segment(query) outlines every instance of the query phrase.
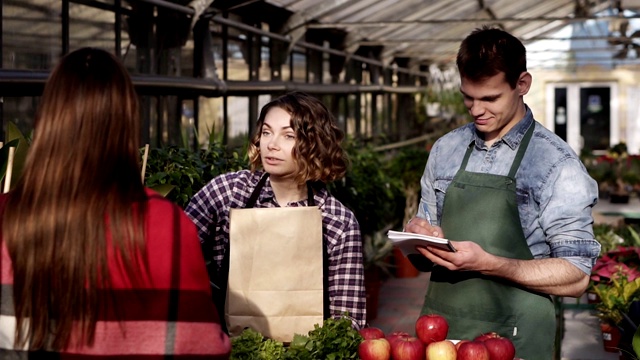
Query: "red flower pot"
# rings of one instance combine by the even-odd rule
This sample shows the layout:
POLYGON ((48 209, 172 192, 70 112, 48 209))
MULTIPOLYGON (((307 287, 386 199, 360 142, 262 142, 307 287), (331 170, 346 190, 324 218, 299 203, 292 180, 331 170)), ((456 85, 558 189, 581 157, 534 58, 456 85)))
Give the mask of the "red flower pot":
POLYGON ((605 351, 610 352, 619 352, 619 345, 621 337, 621 333, 618 327, 614 325, 607 323, 600 323, 600 327, 602 332, 603 343, 605 351))

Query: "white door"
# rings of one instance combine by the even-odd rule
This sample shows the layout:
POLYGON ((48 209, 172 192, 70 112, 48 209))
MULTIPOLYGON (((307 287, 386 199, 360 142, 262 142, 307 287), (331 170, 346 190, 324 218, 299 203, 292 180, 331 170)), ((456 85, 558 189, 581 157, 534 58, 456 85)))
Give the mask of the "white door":
POLYGON ((599 153, 605 152, 611 145, 619 143, 618 96, 617 83, 604 82, 602 83, 555 83, 547 85, 547 120, 547 126, 570 145, 574 151, 579 154, 583 149, 599 153))

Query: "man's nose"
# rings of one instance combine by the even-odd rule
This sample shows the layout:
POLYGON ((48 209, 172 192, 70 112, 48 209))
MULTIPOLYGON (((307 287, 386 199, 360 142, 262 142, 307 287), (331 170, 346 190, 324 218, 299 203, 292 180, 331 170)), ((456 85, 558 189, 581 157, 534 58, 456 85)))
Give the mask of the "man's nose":
POLYGON ((477 101, 473 101, 473 102, 469 108, 469 111, 471 115, 475 117, 479 116, 483 114, 485 110, 481 102, 477 101))

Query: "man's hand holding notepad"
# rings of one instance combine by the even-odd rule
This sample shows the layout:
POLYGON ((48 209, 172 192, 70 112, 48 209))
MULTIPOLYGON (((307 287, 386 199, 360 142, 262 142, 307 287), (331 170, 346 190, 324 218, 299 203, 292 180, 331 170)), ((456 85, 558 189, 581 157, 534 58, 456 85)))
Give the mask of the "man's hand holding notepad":
POLYGON ((448 239, 429 236, 427 235, 389 230, 387 234, 388 237, 393 244, 400 249, 404 256, 408 256, 410 254, 420 254, 415 248, 419 246, 423 247, 431 246, 450 251, 455 252, 456 250, 448 239))

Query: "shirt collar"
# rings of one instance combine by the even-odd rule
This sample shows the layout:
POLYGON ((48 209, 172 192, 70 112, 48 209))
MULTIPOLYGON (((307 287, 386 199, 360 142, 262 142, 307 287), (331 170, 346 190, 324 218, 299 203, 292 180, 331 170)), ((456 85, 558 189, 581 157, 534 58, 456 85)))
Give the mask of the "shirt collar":
MULTIPOLYGON (((534 121, 531 109, 525 104, 526 111, 524 117, 506 134, 499 140, 503 142, 513 150, 517 149, 525 134, 534 121)), ((474 140, 477 146, 481 148, 484 146, 484 140, 479 135, 477 131, 474 131, 474 140)))
MULTIPOLYGON (((287 206, 287 204, 281 205, 277 204, 273 190, 268 177, 263 188, 258 198, 258 203, 264 203, 268 202, 282 206, 287 206)), ((328 194, 326 187, 322 186, 324 187, 317 188, 314 196, 314 200, 317 206, 321 206, 323 205, 328 194)), ((288 206, 307 206, 308 202, 306 198, 305 199, 292 203, 288 206)), ((258 178, 264 173, 260 171, 258 178)))

